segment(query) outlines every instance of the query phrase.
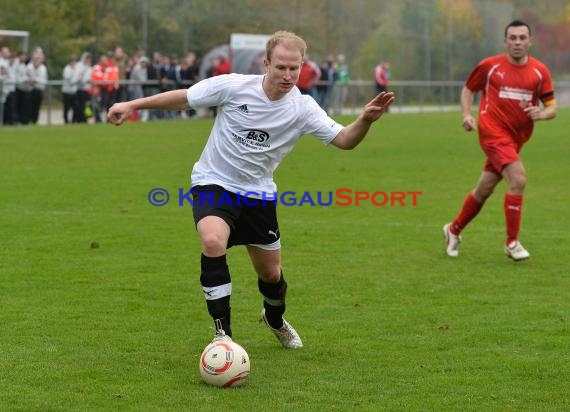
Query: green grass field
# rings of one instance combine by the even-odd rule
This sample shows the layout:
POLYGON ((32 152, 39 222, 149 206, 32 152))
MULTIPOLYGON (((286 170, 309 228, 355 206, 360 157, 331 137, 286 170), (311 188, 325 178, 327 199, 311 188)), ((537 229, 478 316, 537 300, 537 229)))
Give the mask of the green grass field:
POLYGON ((556 120, 537 124, 535 135, 522 154, 528 174, 521 240, 532 256, 528 261, 513 263, 503 254, 504 230, 502 207, 504 184, 464 233, 460 258, 451 260, 444 255, 441 226, 453 218, 479 174, 483 160, 475 135, 462 132, 459 113, 402 115, 388 115, 375 125, 364 143, 351 153, 324 147, 317 140, 307 136, 277 170, 276 179, 281 191, 334 191, 339 188, 367 191, 421 191, 417 206, 279 207, 285 273, 289 283, 287 318, 300 333, 306 346, 300 351, 286 351, 257 319, 262 304, 255 276, 243 248, 231 249, 228 256, 234 287, 232 304, 234 339, 247 349, 253 370, 244 387, 225 391, 202 384, 197 366, 199 354, 214 334, 199 284, 199 248, 190 206, 150 206, 146 194, 155 187, 165 187, 175 198, 177 188, 188 188, 190 171, 205 142, 211 124, 209 120, 158 122, 114 127, 110 125, 0 128, 0 411, 496 411, 570 411, 570 305, 568 192, 570 111, 564 109, 556 120))

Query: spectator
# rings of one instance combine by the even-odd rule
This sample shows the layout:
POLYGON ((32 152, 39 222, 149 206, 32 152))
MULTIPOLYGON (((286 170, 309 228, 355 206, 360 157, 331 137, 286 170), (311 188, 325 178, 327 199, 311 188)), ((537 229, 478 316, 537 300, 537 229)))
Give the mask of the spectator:
POLYGON ((91 72, 91 76, 89 89, 90 101, 90 107, 94 122, 99 123, 102 121, 101 115, 102 105, 102 83, 104 79, 104 74, 108 63, 108 59, 106 55, 102 54, 99 58, 98 63, 93 66, 91 72))
POLYGON ((217 65, 213 73, 213 76, 216 76, 224 74, 230 74, 231 72, 231 63, 229 59, 224 56, 219 56, 219 60, 217 65))
MULTIPOLYGON (((221 71, 217 70, 221 63, 222 56, 215 56, 210 59, 210 65, 206 71, 206 78, 208 78, 216 76, 221 71)), ((217 114, 217 108, 216 106, 212 106, 208 108, 211 115, 211 116, 215 118, 217 114)))
MULTIPOLYGON (((152 61, 147 67, 147 84, 143 88, 145 98, 146 97, 154 95, 160 93, 159 83, 163 57, 160 52, 154 52, 152 61)), ((163 111, 153 109, 148 111, 148 120, 150 121, 164 118, 164 114, 163 111)))
POLYGON ((8 103, 8 95, 11 93, 10 90, 14 84, 13 76, 10 74, 8 63, 4 61, 0 61, 0 108, 2 108, 1 116, 2 122, 1 124, 5 124, 9 125, 13 123, 8 103))
POLYGON ((303 59, 303 63, 301 67, 299 78, 297 85, 302 94, 307 94, 316 99, 316 85, 319 80, 321 76, 321 71, 319 67, 315 62, 310 59, 308 55, 305 55, 303 59))
POLYGON ((189 52, 186 57, 189 66, 188 71, 187 78, 191 81, 196 82, 200 80, 199 70, 199 66, 197 58, 195 52, 189 52))
POLYGON ((32 86, 28 77, 27 69, 27 65, 29 61, 27 54, 23 52, 20 52, 15 63, 14 71, 16 82, 16 114, 17 112, 16 124, 29 124, 28 112, 27 108, 29 107, 31 95, 32 86))
POLYGON ((388 63, 381 61, 374 69, 375 92, 376 94, 387 91, 389 82, 389 69, 390 67, 388 63))
MULTIPOLYGON (((147 56, 141 56, 138 60, 134 65, 130 73, 130 79, 132 83, 129 88, 130 99, 136 99, 144 97, 143 85, 147 81, 148 77, 148 68, 150 61, 147 56)), ((137 111, 135 116, 139 119, 143 119, 142 118, 140 111, 137 111)))
POLYGON ((390 74, 390 64, 386 62, 381 61, 375 68, 374 72, 375 88, 376 94, 387 91, 388 89, 390 74))
POLYGON ((74 56, 68 60, 68 64, 64 67, 63 74, 62 94, 63 106, 63 115, 64 123, 67 124, 75 121, 76 119, 73 113, 77 113, 77 99, 78 81, 77 60, 74 56), (71 111, 71 119, 69 115, 71 111))
POLYGON ((76 67, 78 84, 77 85, 76 110, 74 114, 74 122, 79 123, 86 123, 88 115, 93 115, 92 114, 89 102, 89 83, 91 78, 92 66, 92 56, 88 53, 83 53, 76 67))
POLYGON ((16 66, 17 60, 11 53, 10 49, 7 47, 3 47, 0 51, 0 79, 2 82, 2 94, 0 98, 2 102, 3 110, 3 124, 9 125, 13 125, 17 123, 16 90, 16 66))
POLYGON ((177 68, 176 73, 176 88, 186 88, 198 81, 199 77, 199 68, 196 62, 196 55, 191 51, 185 58, 181 60, 177 68))
MULTIPOLYGON (((350 80, 350 73, 348 65, 346 62, 346 57, 342 54, 337 55, 337 64, 335 85, 334 94, 334 114, 338 115, 342 114, 342 110, 346 101, 348 94, 348 83, 350 80)), ((388 111, 388 106, 385 110, 388 111)))
POLYGON ((6 66, 9 62, 11 55, 10 47, 4 46, 0 48, 0 65, 6 66))
POLYGON ((320 80, 318 85, 317 83, 317 101, 320 106, 324 111, 328 113, 329 109, 329 104, 333 91, 335 77, 336 77, 334 60, 332 55, 330 55, 322 61, 320 67, 321 75, 320 80))
MULTIPOLYGON (((163 58, 163 63, 160 69, 160 84, 161 86, 160 91, 163 92, 176 89, 177 56, 166 56, 166 54, 163 58)), ((164 112, 164 116, 169 119, 179 117, 179 111, 169 110, 164 112)))
POLYGON ((43 99, 43 95, 48 79, 47 69, 44 64, 45 56, 43 52, 40 48, 37 48, 32 55, 32 61, 27 66, 27 74, 32 88, 29 101, 30 105, 28 109, 28 118, 31 124, 37 124, 39 119, 40 110, 43 99))
POLYGON ((215 56, 210 58, 210 64, 206 71, 205 76, 207 78, 213 77, 220 63, 220 58, 219 56, 215 56))
MULTIPOLYGON (((191 52, 185 58, 181 60, 180 65, 177 67, 176 76, 177 89, 185 89, 192 85, 198 81, 198 77, 199 69, 195 63, 196 57, 195 53, 191 52)), ((196 111, 194 109, 190 109, 185 111, 187 117, 191 118, 196 115, 196 111)))
MULTIPOLYGON (((120 81, 124 81, 128 78, 127 74, 129 59, 127 55, 124 51, 122 47, 118 46, 114 49, 113 59, 116 67, 118 71, 118 78, 120 81)), ((116 92, 115 101, 120 102, 128 100, 128 89, 126 85, 119 83, 116 92)))
POLYGON ((119 90, 119 71, 115 63, 113 54, 110 51, 107 55, 106 65, 103 72, 103 83, 101 90, 101 102, 104 113, 116 102, 119 90))

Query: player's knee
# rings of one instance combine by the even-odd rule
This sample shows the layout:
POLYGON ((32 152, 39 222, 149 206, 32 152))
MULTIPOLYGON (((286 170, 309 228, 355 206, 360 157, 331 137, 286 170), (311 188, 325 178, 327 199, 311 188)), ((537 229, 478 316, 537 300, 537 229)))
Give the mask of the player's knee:
POLYGON ((202 237, 202 241, 203 253, 208 256, 217 256, 221 254, 225 253, 227 246, 226 240, 214 234, 208 234, 203 236, 202 237))
POLYGON ((514 176, 509 183, 509 191, 512 193, 518 194, 522 194, 525 188, 526 184, 526 175, 525 173, 521 173, 514 176))
POLYGON ((489 186, 487 187, 478 187, 474 190, 473 195, 476 200, 480 203, 485 203, 488 198, 493 194, 495 187, 496 186, 489 186))
POLYGON ((267 270, 262 273, 258 273, 259 278, 262 282, 266 283, 273 284, 279 283, 282 278, 281 269, 279 265, 275 267, 267 270))

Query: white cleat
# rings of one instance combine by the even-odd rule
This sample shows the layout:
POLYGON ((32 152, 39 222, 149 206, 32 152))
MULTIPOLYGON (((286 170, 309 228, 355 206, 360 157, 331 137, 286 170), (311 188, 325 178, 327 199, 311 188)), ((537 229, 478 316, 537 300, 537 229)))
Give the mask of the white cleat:
POLYGON ((271 327, 267 321, 265 314, 265 308, 261 312, 261 320, 265 323, 278 339, 285 348, 292 349, 299 349, 303 347, 303 345, 300 337, 293 327, 283 318, 283 326, 279 329, 275 329, 271 327))
POLYGON ((459 254, 459 245, 461 241, 461 236, 454 235, 450 230, 451 223, 449 223, 444 225, 443 230, 444 236, 446 243, 446 254, 451 257, 457 257, 459 254))
POLYGON ((215 335, 211 342, 212 343, 219 341, 224 341, 229 342, 233 341, 231 337, 225 333, 225 331, 222 327, 222 325, 221 320, 217 319, 215 321, 216 326, 216 330, 215 335))
POLYGON ((523 247, 519 241, 512 241, 509 245, 505 246, 504 251, 507 256, 515 261, 519 261, 524 260, 529 258, 530 256, 529 252, 523 247))
POLYGON ((220 332, 216 333, 216 334, 212 340, 211 343, 218 342, 218 341, 231 342, 232 340, 232 338, 228 335, 225 334, 222 329, 221 334, 220 332))

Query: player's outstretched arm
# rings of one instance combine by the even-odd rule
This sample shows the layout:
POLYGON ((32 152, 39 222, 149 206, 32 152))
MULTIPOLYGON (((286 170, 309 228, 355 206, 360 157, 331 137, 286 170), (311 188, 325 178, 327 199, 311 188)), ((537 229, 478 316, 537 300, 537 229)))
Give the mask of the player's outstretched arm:
POLYGON ((476 129, 477 127, 475 118, 471 115, 471 107, 473 103, 474 99, 474 93, 466 87, 463 87, 460 98, 460 102, 462 110, 463 116, 463 120, 462 127, 467 131, 471 131, 476 129))
POLYGON ((187 101, 186 93, 187 89, 179 89, 125 102, 116 103, 109 109, 107 117, 110 122, 118 126, 131 116, 134 111, 146 109, 165 110, 188 110, 190 107, 187 101))
POLYGON ((386 108, 394 101, 395 97, 393 92, 381 92, 376 97, 366 104, 362 113, 356 120, 343 128, 331 143, 337 147, 347 150, 353 149, 355 147, 363 140, 373 122, 377 121, 385 112, 386 108))

